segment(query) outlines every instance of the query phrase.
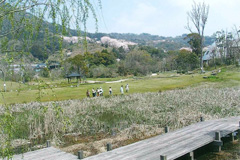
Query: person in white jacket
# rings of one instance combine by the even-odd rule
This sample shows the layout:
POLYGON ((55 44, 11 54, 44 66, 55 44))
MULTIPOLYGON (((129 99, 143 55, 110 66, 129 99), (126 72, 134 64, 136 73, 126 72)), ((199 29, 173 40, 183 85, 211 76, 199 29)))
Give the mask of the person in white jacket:
POLYGON ((100 86, 99 92, 100 96, 103 96, 103 90, 100 86))
POLYGON ((120 93, 123 94, 124 94, 123 85, 121 85, 120 89, 120 93))
POLYGON ((92 96, 95 97, 96 97, 96 92, 94 88, 92 90, 92 96))
POLYGON ((112 95, 112 89, 113 88, 109 87, 109 95, 112 95))
POLYGON ((127 94, 129 91, 129 86, 128 83, 125 87, 127 94))

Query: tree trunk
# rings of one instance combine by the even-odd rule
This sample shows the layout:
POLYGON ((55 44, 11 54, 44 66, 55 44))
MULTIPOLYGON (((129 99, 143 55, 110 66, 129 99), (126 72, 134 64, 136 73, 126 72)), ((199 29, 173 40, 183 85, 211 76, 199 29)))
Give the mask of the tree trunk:
POLYGON ((204 69, 203 71, 203 44, 204 42, 203 35, 201 35, 201 50, 200 48, 201 54, 201 60, 200 65, 201 69, 201 73, 203 73, 204 69))

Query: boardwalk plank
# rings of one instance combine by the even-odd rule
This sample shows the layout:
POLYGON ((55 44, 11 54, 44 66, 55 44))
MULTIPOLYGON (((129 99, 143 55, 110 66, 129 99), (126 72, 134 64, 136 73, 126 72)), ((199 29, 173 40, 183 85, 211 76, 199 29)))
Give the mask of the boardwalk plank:
MULTIPOLYGON (((182 131, 184 130, 179 130, 175 132, 171 132, 167 134, 165 134, 152 138, 143 141, 137 142, 133 145, 124 146, 124 147, 117 149, 113 150, 115 151, 113 152, 117 154, 109 154, 109 156, 102 156, 105 158, 109 158, 120 159, 126 156, 128 156, 127 153, 131 154, 129 155, 135 154, 139 154, 144 148, 148 150, 152 150, 152 148, 157 148, 157 145, 166 145, 166 143, 170 143, 171 141, 175 141, 176 144, 180 138, 180 142, 181 141, 185 138, 183 137, 186 136, 190 137, 188 132, 192 132, 192 128, 190 127, 187 128, 189 129, 182 131), (176 136, 177 137, 173 139, 174 136, 176 136), (117 156, 120 155, 120 157, 117 156), (122 154, 123 153, 125 154, 122 154)), ((216 125, 214 124, 208 124, 207 126, 211 128, 216 125)))
POLYGON ((53 147, 50 147, 42 149, 34 151, 33 151, 18 155, 14 155, 13 158, 13 160, 78 160, 77 156, 73 155, 69 153, 67 153, 53 147))
MULTIPOLYGON (((148 144, 144 143, 145 146, 143 147, 144 146, 139 143, 140 145, 133 147, 132 147, 130 151, 128 150, 129 148, 128 146, 117 149, 112 151, 112 152, 117 153, 116 155, 112 154, 114 155, 111 154, 111 156, 104 156, 104 158, 115 159, 121 159, 125 157, 131 157, 135 155, 144 154, 151 154, 151 151, 157 150, 161 147, 162 148, 167 148, 172 145, 176 143, 178 143, 193 136, 193 132, 198 132, 199 130, 194 130, 191 129, 187 131, 189 132, 181 132, 181 134, 178 133, 180 132, 175 132, 167 134, 162 135, 158 137, 159 138, 154 140, 156 141, 150 141, 150 143, 148 139, 148 144), (118 151, 119 150, 121 151, 118 151)), ((219 127, 215 124, 210 124, 212 125, 208 125, 208 128, 214 129, 215 126, 215 128, 219 127)), ((205 129, 203 126, 200 130, 205 129)), ((224 124, 220 124, 218 125, 222 125, 224 124)), ((140 141, 142 142, 146 141, 144 140, 145 141, 140 141)), ((182 128, 181 130, 183 130, 182 128)), ((197 134, 199 133, 195 133, 197 134)))
MULTIPOLYGON (((139 156, 133 158, 140 159, 138 158, 142 156, 147 157, 154 157, 154 156, 156 153, 158 158, 161 155, 168 155, 166 156, 170 155, 166 153, 170 152, 168 151, 174 150, 174 151, 179 149, 181 150, 185 149, 185 146, 192 143, 192 142, 203 139, 206 136, 204 135, 200 135, 199 137, 199 132, 195 132, 193 133, 188 135, 188 137, 184 136, 181 140, 176 143, 171 143, 173 142, 168 143, 165 145, 158 145, 160 146, 156 147, 156 150, 152 150, 152 151, 139 156)), ((193 150, 187 150, 189 151, 185 153, 191 152, 193 150)), ((216 126, 213 130, 218 127, 220 126, 216 126)), ((211 137, 212 138, 211 141, 214 139, 211 137)))
MULTIPOLYGON (((155 154, 150 154, 149 156, 145 157, 140 157, 142 158, 137 157, 136 159, 153 159, 153 160, 157 158, 159 159, 159 156, 162 155, 167 155, 169 160, 177 158, 186 154, 202 146, 206 145, 210 143, 214 140, 215 132, 211 132, 211 134, 203 135, 202 135, 198 137, 193 137, 175 145, 164 150, 160 150, 159 152, 155 152, 155 154)), ((224 133, 225 135, 232 132, 232 126, 226 126, 226 130, 224 133)))

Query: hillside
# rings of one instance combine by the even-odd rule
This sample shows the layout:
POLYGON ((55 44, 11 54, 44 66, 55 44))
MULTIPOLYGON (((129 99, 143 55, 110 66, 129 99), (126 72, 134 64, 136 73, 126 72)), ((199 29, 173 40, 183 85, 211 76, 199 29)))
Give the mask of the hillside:
MULTIPOLYGON (((158 35, 153 35, 146 33, 139 34, 127 33, 87 33, 87 39, 90 47, 88 47, 90 53, 92 53, 105 48, 112 47, 117 48, 122 47, 127 51, 129 45, 148 46, 154 47, 165 51, 178 50, 183 47, 189 47, 187 40, 184 40, 186 33, 180 36, 172 37, 166 37, 158 35), (95 46, 94 50, 91 46, 95 46)), ((57 30, 53 24, 46 21, 39 21, 34 17, 30 14, 27 13, 23 15, 17 15, 15 19, 21 19, 21 16, 26 16, 30 19, 36 19, 32 22, 37 23, 32 26, 41 24, 38 33, 36 32, 32 36, 33 42, 29 48, 24 50, 31 53, 33 58, 31 59, 34 61, 40 61, 44 62, 50 57, 58 52, 60 48, 59 40, 59 36, 62 31, 62 26, 57 24, 57 30)), ((29 31, 25 31, 24 30, 25 34, 19 35, 17 39, 16 36, 7 36, 9 45, 10 46, 14 45, 14 48, 17 50, 21 49, 24 43, 23 36, 28 36, 32 33, 25 33, 29 31)), ((77 31, 72 29, 68 29, 64 36, 69 38, 74 37, 74 43, 78 41, 77 35, 77 31)), ((205 46, 212 44, 214 40, 214 37, 205 36, 205 46)), ((70 48, 71 50, 72 41, 66 40, 64 41, 69 43, 64 43, 63 48, 67 50, 70 48)), ((6 22, 2 28, 0 32, 4 33, 8 30, 10 23, 6 22)), ((75 52, 80 53, 85 52, 81 44, 79 47, 74 46, 75 52)))
MULTIPOLYGON (((93 53, 97 51, 104 49, 120 48, 122 47, 127 53, 131 47, 132 46, 149 46, 155 48, 157 48, 166 52, 167 51, 174 51, 178 50, 183 47, 189 47, 189 45, 185 39, 184 39, 187 35, 188 34, 184 34, 180 36, 172 37, 166 37, 144 33, 140 34, 124 33, 87 33, 88 48, 88 52, 93 53)), ((69 49, 70 47, 72 51, 72 49, 71 45, 77 43, 78 41, 78 37, 76 36, 74 31, 72 31, 73 35, 63 37, 66 43, 65 47, 69 49)), ((74 48, 74 54, 79 53, 83 54, 85 52, 84 48, 80 45, 76 46, 76 45, 72 48, 74 48)), ((213 37, 206 36, 205 39, 205 46, 209 46, 210 45, 214 42, 215 38, 213 37)))

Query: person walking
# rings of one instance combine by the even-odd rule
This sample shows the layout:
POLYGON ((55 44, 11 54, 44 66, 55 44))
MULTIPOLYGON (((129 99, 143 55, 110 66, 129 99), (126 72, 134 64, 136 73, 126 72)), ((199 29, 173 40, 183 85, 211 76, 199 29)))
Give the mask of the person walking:
POLYGON ((109 87, 109 95, 112 95, 112 89, 113 88, 109 87))
POLYGON ((124 94, 123 85, 121 85, 120 89, 120 93, 123 95, 124 94))
POLYGON ((103 90, 100 86, 100 88, 99 92, 100 96, 103 96, 103 90))
POLYGON ((127 94, 129 91, 129 86, 128 83, 125 87, 126 91, 127 94))
POLYGON ((96 92, 94 88, 92 90, 92 96, 95 97, 96 97, 96 92))
POLYGON ((86 95, 89 99, 90 98, 90 94, 89 90, 87 90, 86 95))
POLYGON ((96 89, 97 97, 99 97, 99 89, 98 88, 96 89))

